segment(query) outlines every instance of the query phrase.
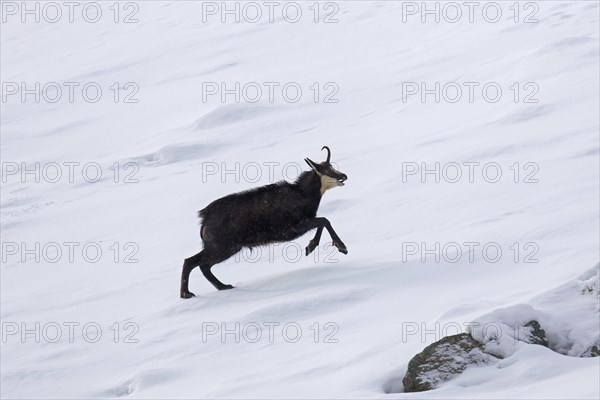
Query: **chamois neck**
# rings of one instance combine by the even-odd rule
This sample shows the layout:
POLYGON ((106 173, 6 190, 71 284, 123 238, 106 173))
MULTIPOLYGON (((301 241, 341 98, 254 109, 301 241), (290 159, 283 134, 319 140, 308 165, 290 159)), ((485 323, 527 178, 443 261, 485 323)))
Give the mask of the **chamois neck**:
POLYGON ((320 197, 322 196, 321 189, 321 180, 318 174, 312 170, 303 172, 296 180, 294 184, 304 192, 312 194, 316 194, 320 197))

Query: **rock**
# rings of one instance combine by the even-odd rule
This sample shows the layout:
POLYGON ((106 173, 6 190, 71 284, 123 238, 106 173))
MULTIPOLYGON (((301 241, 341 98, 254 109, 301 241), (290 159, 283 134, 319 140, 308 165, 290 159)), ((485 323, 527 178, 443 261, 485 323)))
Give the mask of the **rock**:
POLYGON ((526 342, 532 344, 536 344, 548 347, 548 343, 544 329, 541 326, 538 321, 532 320, 524 325, 524 329, 526 330, 526 334, 521 338, 526 342))
POLYGON ((423 351, 412 358, 409 363, 407 371, 402 381, 405 392, 419 392, 433 389, 442 383, 448 381, 461 373, 470 366, 478 366, 496 363, 498 358, 483 352, 483 346, 466 333, 448 336, 426 347, 423 351))
POLYGON ((599 277, 600 273, 600 264, 597 264, 595 267, 581 275, 577 281, 580 289, 580 293, 583 295, 590 295, 595 297, 600 298, 600 281, 599 277))
POLYGON ((600 350, 598 346, 599 345, 593 345, 580 355, 582 356, 580 357, 599 357, 600 355, 600 350))

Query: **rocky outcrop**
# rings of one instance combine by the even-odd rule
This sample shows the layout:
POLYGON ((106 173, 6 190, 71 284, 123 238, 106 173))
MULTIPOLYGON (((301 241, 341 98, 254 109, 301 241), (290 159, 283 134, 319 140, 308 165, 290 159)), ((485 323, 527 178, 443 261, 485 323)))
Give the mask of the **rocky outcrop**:
POLYGON ((517 304, 495 310, 476 319, 469 327, 469 332, 446 337, 430 345, 411 359, 402 382, 405 392, 415 392, 431 390, 452 379, 468 368, 492 364, 511 356, 525 343, 543 346, 560 354, 573 357, 600 357, 600 340, 598 336, 600 285, 600 265, 596 265, 576 279, 568 282, 535 298, 536 308, 528 304, 517 304), (560 304, 562 309, 554 309, 555 304, 560 304), (577 310, 567 313, 563 310, 577 310), (545 310, 556 310, 551 313, 545 310))
POLYGON ((430 390, 462 373, 469 366, 485 365, 497 362, 498 358, 483 352, 483 346, 468 334, 463 333, 446 337, 426 347, 423 351, 412 358, 409 363, 407 372, 403 379, 403 383, 405 392, 416 392, 430 390))
POLYGON ((599 357, 600 355, 600 350, 598 346, 597 345, 593 345, 581 354, 581 357, 599 357))
POLYGON ((522 327, 526 330, 526 334, 523 338, 523 342, 524 341, 531 344, 536 344, 548 347, 548 341, 546 337, 546 333, 538 321, 532 320, 527 323, 522 327))

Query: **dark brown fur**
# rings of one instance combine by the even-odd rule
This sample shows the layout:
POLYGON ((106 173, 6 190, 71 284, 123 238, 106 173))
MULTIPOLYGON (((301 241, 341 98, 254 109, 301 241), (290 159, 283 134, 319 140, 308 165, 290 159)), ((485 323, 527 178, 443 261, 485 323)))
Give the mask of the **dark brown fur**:
POLYGON ((322 177, 326 176, 336 180, 340 186, 347 179, 346 175, 334 169, 329 162, 329 156, 326 162, 317 164, 309 159, 305 160, 313 170, 302 173, 294 183, 284 181, 229 195, 215 201, 197 213, 202 220, 200 232, 204 247, 201 252, 185 260, 182 271, 180 295, 184 299, 195 295, 189 291, 188 285, 190 272, 199 265, 203 275, 219 290, 230 289, 234 286, 221 283, 211 272, 212 266, 229 258, 245 247, 251 248, 277 242, 286 242, 298 238, 310 230, 317 229, 317 233, 306 248, 306 255, 310 254, 317 246, 323 229, 327 229, 335 245, 341 253, 347 254, 346 246, 337 235, 326 218, 317 218, 316 214, 322 197, 322 177))

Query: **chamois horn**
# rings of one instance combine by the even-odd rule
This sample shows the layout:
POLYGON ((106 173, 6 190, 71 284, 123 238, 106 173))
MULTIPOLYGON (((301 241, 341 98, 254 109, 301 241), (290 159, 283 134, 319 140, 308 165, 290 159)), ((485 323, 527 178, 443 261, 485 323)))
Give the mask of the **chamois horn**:
POLYGON ((323 146, 321 150, 322 150, 326 149, 328 153, 328 154, 326 162, 329 163, 330 163, 331 152, 328 146, 323 146))

